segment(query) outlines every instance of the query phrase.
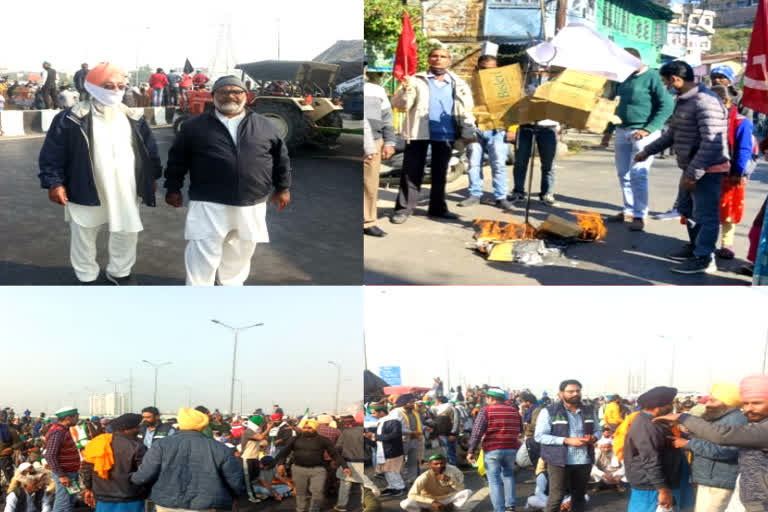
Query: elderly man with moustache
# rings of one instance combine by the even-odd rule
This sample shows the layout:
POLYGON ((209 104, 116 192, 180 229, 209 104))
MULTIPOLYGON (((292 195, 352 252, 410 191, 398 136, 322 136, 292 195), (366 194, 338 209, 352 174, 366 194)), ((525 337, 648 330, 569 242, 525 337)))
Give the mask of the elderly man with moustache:
POLYGON ((223 76, 215 82, 212 91, 215 108, 184 123, 170 150, 165 174, 166 202, 176 208, 183 206, 182 188, 186 174, 190 173, 189 202, 185 231, 187 246, 185 251, 186 281, 188 285, 242 285, 249 275, 251 260, 257 244, 269 242, 266 220, 267 202, 275 203, 280 211, 290 203, 291 172, 287 146, 268 119, 247 109, 247 90, 241 80, 233 76, 223 76))
POLYGON ((720 445, 739 448, 738 468, 739 472, 738 491, 740 500, 746 512, 763 512, 768 510, 768 481, 765 477, 768 473, 768 375, 756 375, 744 378, 740 383, 739 390, 742 403, 742 411, 749 423, 745 425, 719 425, 701 418, 697 418, 685 413, 664 415, 653 419, 657 422, 678 423, 687 428, 692 436, 720 445))
POLYGON ((122 104, 126 83, 125 72, 109 63, 101 63, 86 74, 84 86, 91 98, 61 112, 53 120, 40 153, 39 160, 41 188, 48 189, 49 201, 65 206, 65 218, 70 224, 71 235, 70 258, 79 284, 96 284, 100 271, 96 258, 96 238, 101 229, 106 225, 110 233, 108 248, 109 260, 106 270, 106 279, 116 285, 136 285, 130 271, 135 264, 138 233, 144 229, 139 214, 139 201, 148 206, 155 206, 156 179, 160 177, 162 168, 154 137, 141 112, 134 112, 122 104))

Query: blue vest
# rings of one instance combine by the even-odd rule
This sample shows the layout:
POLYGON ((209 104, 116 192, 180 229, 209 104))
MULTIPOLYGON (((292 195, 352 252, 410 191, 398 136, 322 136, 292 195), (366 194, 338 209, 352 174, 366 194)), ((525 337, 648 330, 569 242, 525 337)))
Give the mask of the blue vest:
POLYGON ((429 114, 429 120, 430 140, 452 141, 456 139, 453 114, 454 100, 454 90, 455 84, 452 82, 448 82, 442 87, 436 87, 434 79, 428 78, 430 95, 429 114))
MULTIPOLYGON (((568 414, 562 402, 557 402, 547 408, 548 413, 551 426, 551 435, 559 437, 570 437, 570 428, 568 414)), ((541 457, 549 464, 554 466, 563 467, 567 466, 567 455, 568 445, 546 445, 541 443, 541 457)), ((595 430, 594 419, 594 412, 592 408, 587 406, 581 406, 581 412, 583 424, 584 435, 593 435, 595 430)), ((590 463, 594 463, 594 451, 592 446, 586 445, 588 459, 590 463)))

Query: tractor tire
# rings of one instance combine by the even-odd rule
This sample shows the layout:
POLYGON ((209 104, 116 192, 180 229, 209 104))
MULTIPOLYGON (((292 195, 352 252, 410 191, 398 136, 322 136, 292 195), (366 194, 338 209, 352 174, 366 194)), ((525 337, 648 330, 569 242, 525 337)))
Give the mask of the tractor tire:
MULTIPOLYGON (((343 128, 343 120, 340 111, 333 111, 316 121, 316 125, 322 127, 343 128)), ((317 131, 313 138, 315 142, 325 145, 332 145, 336 144, 341 134, 340 132, 336 133, 330 133, 317 131)))
POLYGON ((173 128, 174 134, 178 134, 180 132, 182 124, 191 117, 187 114, 179 114, 173 122, 173 128))
POLYGON ((290 153, 294 153, 296 149, 306 142, 307 136, 307 123, 303 115, 299 109, 292 105, 285 103, 274 101, 260 101, 249 106, 252 111, 268 118, 274 125, 278 133, 285 142, 290 153))

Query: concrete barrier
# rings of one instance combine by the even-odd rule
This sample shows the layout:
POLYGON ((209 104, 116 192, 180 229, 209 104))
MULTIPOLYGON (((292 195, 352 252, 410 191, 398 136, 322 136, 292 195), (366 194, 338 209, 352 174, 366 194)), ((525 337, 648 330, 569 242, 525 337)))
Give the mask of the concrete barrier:
POLYGON ((54 118, 60 111, 56 110, 41 110, 41 116, 40 120, 41 124, 41 130, 43 133, 47 133, 54 118))
POLYGON ((23 112, 23 118, 24 130, 26 134, 37 134, 41 133, 41 110, 29 110, 23 112))
POLYGON ((24 111, 16 110, 5 110, 0 112, 0 130, 3 136, 21 136, 25 135, 24 128, 24 111))
MULTIPOLYGON (((47 133, 54 118, 61 110, 2 110, 0 114, 0 136, 20 136, 47 133)), ((176 113, 176 107, 138 107, 130 110, 142 112, 147 123, 153 126, 165 126, 171 124, 176 113)))

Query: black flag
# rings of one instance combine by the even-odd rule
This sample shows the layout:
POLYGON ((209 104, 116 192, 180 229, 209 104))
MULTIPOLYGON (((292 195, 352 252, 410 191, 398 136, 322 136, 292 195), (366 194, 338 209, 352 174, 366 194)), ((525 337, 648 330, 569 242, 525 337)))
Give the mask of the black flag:
POLYGON ((194 69, 190 62, 188 58, 187 58, 185 62, 184 68, 183 71, 188 74, 192 73, 194 70, 194 69))

